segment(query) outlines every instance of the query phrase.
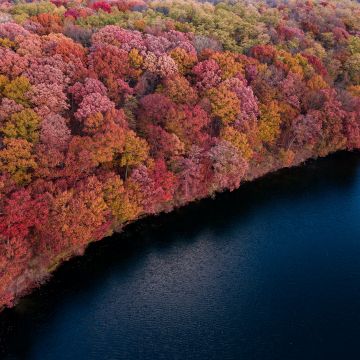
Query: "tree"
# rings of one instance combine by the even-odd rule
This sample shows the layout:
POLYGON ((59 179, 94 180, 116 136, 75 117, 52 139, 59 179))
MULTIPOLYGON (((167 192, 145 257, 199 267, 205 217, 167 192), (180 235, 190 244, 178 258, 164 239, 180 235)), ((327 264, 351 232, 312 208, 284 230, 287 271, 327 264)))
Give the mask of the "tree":
POLYGON ((28 105, 28 100, 26 96, 26 93, 30 90, 31 86, 28 79, 26 77, 20 76, 21 77, 17 77, 6 85, 5 86, 3 90, 3 94, 8 98, 13 100, 17 103, 26 106, 28 105))
POLYGON ((169 53, 171 57, 175 62, 177 66, 178 70, 181 74, 188 74, 193 67, 196 63, 197 62, 197 58, 196 54, 187 52, 186 50, 180 47, 176 47, 176 48, 171 50, 169 53))
POLYGON ((176 103, 188 104, 192 104, 196 102, 198 98, 196 91, 192 88, 190 84, 186 78, 181 76, 177 76, 170 78, 166 78, 164 81, 164 87, 163 92, 171 99, 176 103))
POLYGON ((51 148, 55 148, 61 151, 66 149, 70 140, 71 136, 71 132, 67 125, 66 119, 61 116, 57 114, 50 114, 42 121, 41 126, 40 138, 42 143, 47 145, 51 148))
POLYGON ((13 114, 19 112, 24 109, 24 107, 13 100, 7 98, 3 98, 1 101, 0 106, 0 123, 2 123, 13 114))
POLYGON ((72 95, 75 102, 79 104, 84 98, 86 96, 94 93, 99 94, 103 96, 106 96, 107 92, 107 90, 104 84, 100 81, 96 79, 92 78, 86 78, 83 83, 81 82, 76 82, 75 84, 68 88, 68 92, 72 95))
POLYGON ((220 139, 210 150, 208 154, 210 160, 211 160, 214 173, 214 190, 228 189, 232 190, 238 188, 248 168, 248 163, 241 156, 234 146, 228 142, 220 139))
POLYGON ((78 120, 83 121, 88 117, 97 113, 104 113, 114 108, 114 104, 109 98, 98 93, 92 93, 85 96, 81 102, 78 109, 75 114, 75 116, 78 120))
POLYGON ((17 23, 8 21, 10 22, 1 23, 0 26, 0 37, 5 38, 7 38, 13 41, 17 38, 15 37, 22 35, 22 36, 26 36, 30 34, 26 29, 18 24, 17 23))
POLYGON ((349 77, 351 84, 356 85, 360 85, 360 53, 356 53, 358 54, 351 55, 348 59, 344 65, 345 68, 349 77))
POLYGON ((172 200, 175 189, 176 177, 166 169, 165 162, 161 159, 155 160, 155 162, 151 170, 142 164, 133 171, 128 181, 128 185, 132 190, 131 195, 141 207, 145 213, 156 213, 162 210, 163 205, 164 206, 172 200))
POLYGON ((133 48, 141 52, 145 51, 146 47, 145 42, 141 33, 137 31, 133 31, 125 29, 115 25, 107 25, 95 32, 92 37, 92 43, 95 45, 102 45, 106 44, 111 45, 118 47, 127 52, 130 52, 133 48))
POLYGON ((209 99, 211 104, 211 112, 212 116, 219 118, 224 125, 234 123, 240 113, 240 102, 238 98, 235 93, 229 90, 226 86, 222 85, 221 87, 215 88, 210 89, 207 93, 209 99))
MULTIPOLYGON (((321 75, 315 75, 309 79, 307 83, 308 88, 313 91, 317 91, 319 90, 328 88, 329 86, 324 80, 321 75)), ((296 91, 295 88, 294 91, 296 91)))
POLYGON ((207 132, 210 123, 210 119, 206 111, 205 111, 198 105, 192 106, 184 105, 172 109, 167 115, 165 127, 169 132, 173 132, 186 146, 188 148, 195 144, 203 147, 209 140, 209 136, 207 132))
POLYGON ((196 80, 196 88, 201 92, 207 91, 205 90, 218 86, 221 81, 221 71, 220 67, 215 60, 211 59, 200 62, 196 65, 194 67, 192 71, 195 76, 196 80))
POLYGON ((101 44, 97 44, 92 47, 89 57, 89 67, 92 71, 96 73, 100 79, 105 81, 112 80, 119 78, 127 79, 136 76, 137 72, 132 67, 130 63, 128 52, 113 45, 101 44))
POLYGON ((72 248, 81 248, 90 241, 99 239, 105 235, 109 229, 108 215, 109 211, 103 197, 102 186, 98 179, 94 175, 79 182, 73 188, 58 193, 53 200, 51 210, 51 218, 49 222, 49 227, 43 236, 47 235, 55 240, 50 243, 55 248, 54 250, 59 251, 72 248))
POLYGON ((359 114, 355 113, 356 112, 352 112, 347 114, 345 124, 345 133, 348 141, 347 146, 348 148, 353 149, 359 149, 360 147, 360 119, 359 114))
POLYGON ((322 128, 320 146, 320 154, 323 154, 336 149, 336 150, 344 147, 346 143, 346 139, 344 135, 344 122, 347 114, 342 107, 342 105, 337 98, 337 93, 335 89, 326 89, 321 91, 321 94, 323 98, 323 104, 321 110, 322 124, 322 128))
POLYGON ((140 122, 144 124, 151 123, 155 125, 164 125, 168 114, 174 107, 173 103, 168 97, 163 94, 155 93, 156 94, 145 95, 140 101, 139 118, 140 122))
POLYGON ((1 172, 8 172, 16 183, 21 184, 25 184, 30 182, 31 178, 31 173, 37 166, 34 155, 32 153, 32 144, 24 139, 8 138, 3 140, 5 147, 0 150, 0 168, 1 172))
POLYGON ((92 8, 97 11, 101 10, 108 13, 111 13, 111 8, 110 4, 103 1, 100 1, 93 3, 92 8))
POLYGON ((61 32, 62 28, 62 19, 58 14, 42 13, 36 16, 31 19, 36 22, 40 25, 37 30, 37 34, 43 35, 51 33, 61 32))
MULTIPOLYGON (((102 118, 102 120, 92 135, 92 140, 91 149, 92 155, 95 161, 100 164, 107 164, 110 168, 115 166, 125 149, 125 140, 127 133, 127 128, 125 124, 124 113, 113 109, 105 114, 102 118)), ((84 125, 87 125, 86 121, 84 125)))
POLYGON ((240 102, 240 112, 237 117, 236 124, 242 131, 248 132, 254 129, 256 125, 257 120, 259 113, 258 101, 253 92, 252 88, 246 85, 246 80, 241 77, 237 77, 226 80, 224 83, 229 90, 235 93, 240 102))
POLYGON ((178 204, 184 204, 195 199, 199 199, 210 194, 211 192, 210 185, 213 178, 213 173, 211 170, 211 161, 199 147, 193 146, 187 153, 185 156, 178 157, 174 162, 174 167, 177 179, 178 185, 175 196, 178 204))
POLYGON ((131 197, 129 191, 125 187, 123 182, 119 176, 114 173, 108 173, 99 179, 104 183, 103 188, 104 200, 109 208, 117 224, 123 224, 136 218, 140 214, 142 210, 140 206, 136 203, 135 199, 131 197))
POLYGON ((218 52, 211 54, 210 58, 216 61, 219 65, 221 70, 221 74, 222 80, 229 79, 241 74, 243 74, 244 70, 243 69, 243 65, 239 62, 236 61, 235 55, 228 51, 224 51, 226 52, 218 52))
POLYGON ((266 144, 273 145, 276 140, 280 134, 280 130, 281 118, 279 112, 279 107, 276 102, 272 102, 268 104, 262 104, 260 107, 259 135, 261 140, 266 144))
POLYGON ((67 149, 63 170, 63 174, 67 179, 68 184, 74 184, 78 180, 87 177, 91 175, 98 164, 95 157, 93 153, 92 141, 90 137, 73 136, 71 139, 67 149))
POLYGON ((275 58, 276 51, 274 47, 270 45, 257 45, 252 48, 250 52, 251 56, 252 56, 261 62, 269 64, 273 62, 275 58))
POLYGON ((312 110, 305 115, 300 115, 296 117, 292 123, 291 131, 292 133, 292 137, 288 147, 290 148, 293 144, 301 148, 306 147, 311 147, 315 145, 319 138, 321 134, 322 124, 322 117, 320 112, 316 110, 312 110))
POLYGON ((142 164, 146 159, 147 161, 149 151, 149 147, 145 139, 139 138, 133 130, 129 130, 126 136, 125 141, 125 146, 124 151, 121 155, 120 162, 120 166, 125 167, 125 180, 127 177, 129 167, 133 167, 142 164))
POLYGON ((29 190, 21 189, 11 194, 6 200, 3 208, 3 212, 0 216, 0 236, 4 241, 1 247, 1 250, 9 262, 27 262, 31 258, 36 247, 33 235, 34 231, 39 230, 48 221, 49 204, 47 195, 38 195, 32 196, 29 190))
POLYGON ((145 136, 150 148, 150 155, 154 158, 163 158, 167 160, 180 155, 184 153, 185 149, 184 145, 181 141, 176 134, 168 132, 161 127, 156 125, 148 124, 143 128, 144 136, 145 136))
POLYGON ((63 90, 63 86, 56 84, 48 84, 43 83, 32 86, 31 90, 27 92, 27 96, 35 108, 38 114, 44 117, 54 113, 63 114, 69 107, 67 101, 67 97, 63 90))
POLYGON ((245 160, 249 160, 252 157, 253 153, 246 135, 245 134, 238 131, 233 127, 229 126, 225 126, 225 127, 221 129, 221 135, 220 133, 221 138, 234 146, 245 160))
POLYGON ((170 40, 169 40, 165 37, 160 34, 156 35, 150 34, 145 34, 144 38, 146 49, 148 52, 148 54, 152 54, 156 57, 158 57, 168 52, 170 49, 172 45, 170 40))
MULTIPOLYGON (((33 176, 36 180, 31 183, 31 186, 34 186, 42 191, 47 188, 44 185, 44 181, 57 181, 60 179, 64 179, 65 171, 64 172, 65 158, 65 152, 57 147, 53 147, 45 143, 38 143, 35 148, 36 153, 36 157, 37 167, 34 169, 33 176)), ((50 191, 53 192, 54 188, 50 191)))
POLYGON ((44 84, 49 85, 55 85, 62 88, 69 82, 69 79, 65 76, 64 72, 66 65, 60 59, 60 63, 48 63, 37 59, 32 61, 30 66, 25 73, 31 84, 36 85, 44 84))
POLYGON ((0 65, 0 73, 5 75, 13 79, 22 75, 27 68, 29 63, 28 59, 19 55, 13 51, 9 49, 0 47, 0 56, 1 60, 0 65))
POLYGON ((0 130, 6 137, 11 138, 17 138, 24 139, 31 143, 36 143, 39 139, 39 131, 41 119, 33 110, 29 109, 25 109, 21 111, 13 114, 10 117, 10 118, 0 130))
POLYGON ((145 69, 151 73, 158 75, 163 78, 170 77, 178 72, 178 68, 176 63, 169 55, 163 54, 158 56, 151 52, 150 52, 145 56, 143 65, 145 69))

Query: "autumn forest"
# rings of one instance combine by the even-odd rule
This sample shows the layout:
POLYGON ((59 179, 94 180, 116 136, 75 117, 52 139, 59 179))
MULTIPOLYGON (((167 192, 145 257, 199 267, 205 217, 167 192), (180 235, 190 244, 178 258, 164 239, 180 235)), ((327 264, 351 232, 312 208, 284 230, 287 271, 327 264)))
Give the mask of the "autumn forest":
POLYGON ((358 150, 360 146, 360 6, 356 1, 346 0, 305 1, 301 0, 226 0, 209 3, 192 0, 125 0, 103 1, 61 0, 26 2, 0 0, 0 307, 11 306, 24 294, 40 284, 64 260, 83 253, 87 245, 120 230, 128 223, 147 215, 170 211, 189 202, 208 197, 225 190, 235 190, 242 183, 271 172, 340 150, 358 150))

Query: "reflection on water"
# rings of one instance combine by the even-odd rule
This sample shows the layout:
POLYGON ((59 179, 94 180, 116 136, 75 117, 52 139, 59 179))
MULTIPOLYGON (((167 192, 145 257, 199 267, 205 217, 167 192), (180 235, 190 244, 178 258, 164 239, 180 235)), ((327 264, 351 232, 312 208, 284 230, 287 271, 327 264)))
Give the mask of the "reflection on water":
POLYGON ((16 308, 6 311, 0 315, 0 358, 9 359, 219 359, 291 359, 358 358, 358 341, 360 330, 360 155, 341 153, 325 159, 310 162, 304 167, 282 171, 246 185, 236 192, 222 194, 214 200, 209 199, 165 215, 147 219, 131 226, 124 233, 90 246, 84 257, 74 259, 62 266, 48 284, 22 300, 16 308))

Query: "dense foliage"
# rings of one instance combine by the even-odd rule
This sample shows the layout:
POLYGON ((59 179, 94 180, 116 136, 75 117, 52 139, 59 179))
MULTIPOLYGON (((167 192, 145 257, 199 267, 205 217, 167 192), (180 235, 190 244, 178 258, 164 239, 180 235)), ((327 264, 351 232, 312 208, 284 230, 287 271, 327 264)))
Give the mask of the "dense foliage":
POLYGON ((0 305, 11 305, 16 298, 43 278, 59 261, 82 251, 89 242, 100 239, 140 216, 162 212, 225 189, 235 189, 244 180, 341 149, 358 149, 360 144, 360 6, 354 1, 250 1, 243 0, 218 2, 214 4, 183 0, 148 1, 128 0, 88 2, 61 0, 10 3, 0 0, 0 305))

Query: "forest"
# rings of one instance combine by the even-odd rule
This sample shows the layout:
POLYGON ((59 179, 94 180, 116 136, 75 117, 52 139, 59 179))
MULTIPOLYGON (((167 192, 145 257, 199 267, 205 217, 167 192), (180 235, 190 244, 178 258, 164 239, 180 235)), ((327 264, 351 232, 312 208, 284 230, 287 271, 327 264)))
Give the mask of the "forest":
POLYGON ((126 224, 144 216, 166 212, 190 202, 214 195, 218 192, 237 189, 242 183, 279 169, 297 165, 307 160, 341 150, 356 150, 360 148, 360 4, 350 0, 268 0, 246 0, 202 2, 191 0, 139 0, 85 1, 81 0, 13 1, 0 0, 0 307, 12 306, 20 297, 43 282, 62 261, 83 253, 87 245, 121 230, 126 224))

